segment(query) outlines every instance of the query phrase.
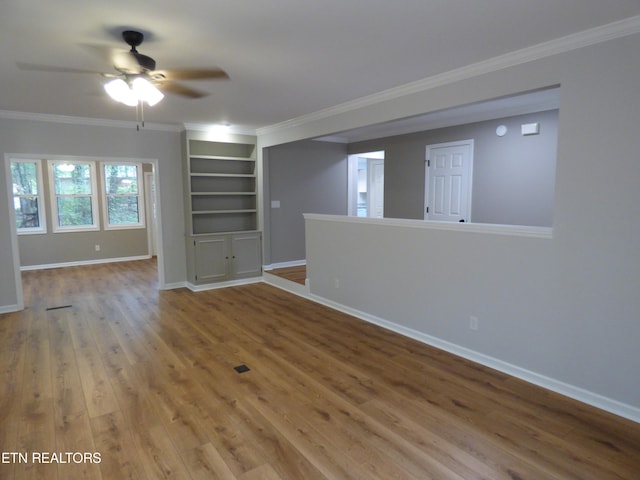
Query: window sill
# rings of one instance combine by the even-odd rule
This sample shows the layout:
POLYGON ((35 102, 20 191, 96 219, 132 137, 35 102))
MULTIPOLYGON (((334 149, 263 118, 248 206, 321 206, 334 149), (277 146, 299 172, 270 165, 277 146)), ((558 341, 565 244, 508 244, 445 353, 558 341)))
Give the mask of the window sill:
POLYGON ((109 226, 105 226, 104 229, 105 231, 124 230, 128 230, 139 229, 141 230, 146 228, 146 225, 142 224, 137 224, 135 225, 127 225, 109 226))
POLYGON ((18 236, 29 235, 42 235, 47 233, 47 229, 29 230, 19 230, 19 228, 16 232, 18 236))
POLYGON ((90 226, 92 227, 80 228, 57 228, 53 230, 53 233, 59 234, 70 233, 89 232, 93 232, 98 231, 101 229, 97 226, 90 226))

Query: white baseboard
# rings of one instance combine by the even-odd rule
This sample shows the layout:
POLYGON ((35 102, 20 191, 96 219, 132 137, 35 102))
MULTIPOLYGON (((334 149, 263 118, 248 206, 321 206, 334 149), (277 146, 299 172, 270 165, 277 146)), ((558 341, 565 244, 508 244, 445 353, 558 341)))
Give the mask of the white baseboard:
POLYGON ((252 277, 248 278, 228 281, 197 285, 187 282, 184 286, 193 292, 197 292, 209 290, 229 287, 261 282, 263 277, 252 277))
POLYGON ((125 257, 115 258, 109 258, 80 261, 67 262, 50 264, 26 266, 21 266, 19 271, 24 271, 48 269, 92 265, 108 263, 144 260, 150 259, 151 255, 144 255, 142 256, 125 257))
POLYGON ((303 260, 298 260, 285 262, 273 263, 272 264, 263 266, 263 270, 271 270, 280 268, 284 268, 298 266, 306 265, 306 259, 301 259, 303 260))
POLYGON ((18 305, 3 305, 5 306, 0 306, 0 314, 10 313, 15 312, 22 310, 18 305))
POLYGON ((603 410, 636 422, 640 423, 640 408, 617 401, 592 392, 534 372, 466 348, 366 313, 310 293, 306 297, 321 304, 408 337, 504 373, 603 410))
POLYGON ((177 282, 173 283, 170 283, 160 286, 160 290, 171 290, 181 288, 189 288, 187 282, 177 282))

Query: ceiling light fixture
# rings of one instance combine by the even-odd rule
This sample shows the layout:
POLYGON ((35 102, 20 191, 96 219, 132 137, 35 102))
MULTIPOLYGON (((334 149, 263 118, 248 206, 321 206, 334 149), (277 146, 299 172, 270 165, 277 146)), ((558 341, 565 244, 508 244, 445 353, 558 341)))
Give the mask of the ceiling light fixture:
POLYGON ((226 123, 222 123, 220 124, 215 124, 211 125, 208 129, 210 134, 216 135, 229 133, 231 129, 231 128, 230 124, 226 123))
POLYGON ((63 163, 61 164, 57 164, 56 166, 58 170, 65 173, 69 173, 74 171, 76 167, 72 164, 67 163, 63 163))
MULTIPOLYGON (((143 105, 145 102, 150 106, 154 106, 164 98, 164 94, 146 79, 140 76, 136 76, 132 81, 128 82, 121 78, 117 78, 105 83, 104 88, 108 95, 113 99, 128 106, 136 107, 137 118, 141 117, 142 126, 144 126, 144 114, 143 105)), ((139 125, 137 127, 139 131, 139 125)))
POLYGON ((149 81, 142 77, 136 77, 132 83, 132 89, 140 100, 141 101, 145 101, 149 106, 153 106, 160 102, 164 98, 164 94, 159 90, 149 81))
POLYGON ((113 99, 128 106, 137 106, 139 100, 136 94, 123 79, 118 78, 105 83, 104 88, 108 95, 113 99))

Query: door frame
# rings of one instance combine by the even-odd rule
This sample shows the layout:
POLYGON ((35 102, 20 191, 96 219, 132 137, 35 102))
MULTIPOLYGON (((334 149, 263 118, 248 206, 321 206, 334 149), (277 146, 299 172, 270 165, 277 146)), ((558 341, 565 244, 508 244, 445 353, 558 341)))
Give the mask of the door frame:
POLYGON ((375 201, 377 198, 374 187, 379 185, 376 179, 373 166, 376 164, 382 165, 383 170, 384 172, 384 158, 367 158, 367 216, 371 218, 384 218, 384 178, 381 185, 382 191, 382 196, 383 210, 382 217, 376 217, 372 214, 375 201))
MULTIPOLYGON (((24 297, 20 261, 19 245, 13 201, 12 178, 10 165, 13 158, 24 158, 28 154, 14 153, 4 153, 4 160, 5 176, 7 192, 7 204, 10 223, 11 243, 10 250, 13 261, 16 298, 16 304, 10 306, 12 311, 19 311, 24 310, 24 297)), ((88 158, 92 161, 116 161, 122 163, 148 163, 152 165, 152 172, 154 177, 155 191, 157 242, 157 266, 159 291, 167 288, 165 281, 164 256, 164 248, 162 232, 162 218, 160 197, 159 166, 159 160, 152 158, 138 158, 116 157, 112 158, 106 157, 82 157, 88 158)), ((38 155, 39 158, 46 158, 47 156, 38 155)), ((2 311, 1 313, 9 313, 2 311)))
MULTIPOLYGON (((358 178, 358 158, 367 158, 367 172, 369 169, 369 160, 374 159, 378 159, 384 161, 386 154, 385 150, 381 149, 358 153, 348 154, 347 159, 347 216, 357 216, 358 178)), ((366 180, 369 184, 368 171, 366 180)), ((368 212, 369 214, 369 208, 367 208, 368 212)))
POLYGON ((152 172, 144 172, 144 188, 147 226, 148 238, 148 250, 150 256, 157 256, 158 252, 157 241, 158 243, 157 214, 157 199, 155 195, 155 188, 157 187, 153 170, 154 167, 152 163, 152 172))
POLYGON ((429 207, 430 187, 430 169, 431 151, 438 148, 454 147, 464 145, 469 147, 469 168, 468 172, 469 178, 467 190, 467 215, 469 219, 464 222, 470 222, 471 217, 472 199, 473 177, 474 151, 474 139, 466 139, 451 142, 447 142, 435 144, 428 144, 425 148, 425 177, 424 202, 423 209, 425 221, 431 221, 427 212, 427 208, 429 207))

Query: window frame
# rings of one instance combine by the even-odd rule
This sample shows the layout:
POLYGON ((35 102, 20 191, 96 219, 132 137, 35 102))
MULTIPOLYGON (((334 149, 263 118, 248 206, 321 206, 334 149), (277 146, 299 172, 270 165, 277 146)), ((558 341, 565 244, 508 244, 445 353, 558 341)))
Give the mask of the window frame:
POLYGON ((17 235, 47 234, 46 212, 44 186, 42 167, 42 160, 30 158, 10 158, 9 173, 11 176, 12 194, 14 213, 16 221, 16 231, 17 235), (13 174, 12 165, 15 163, 32 163, 36 165, 36 181, 38 193, 36 195, 16 194, 13 191, 13 174), (17 214, 15 204, 15 199, 24 197, 36 197, 38 208, 38 217, 39 227, 23 227, 21 228, 17 226, 17 214))
POLYGON ((115 230, 142 229, 146 228, 145 198, 144 193, 144 175, 142 162, 112 161, 100 162, 100 173, 102 186, 101 190, 102 208, 104 223, 104 230, 115 230), (136 170, 137 184, 138 190, 136 194, 107 194, 107 181, 106 168, 110 166, 135 166, 136 170), (116 197, 119 196, 136 196, 138 199, 138 223, 124 224, 110 224, 108 208, 109 204, 109 197, 116 197))
POLYGON ((100 231, 100 220, 98 200, 97 177, 96 162, 91 160, 58 158, 51 158, 47 160, 50 192, 50 204, 52 229, 53 233, 66 233, 75 232, 100 231), (91 194, 56 194, 54 170, 56 164, 89 165, 91 194), (58 214, 58 197, 68 198, 79 197, 89 197, 91 201, 92 219, 92 223, 84 226, 61 226, 58 214))

